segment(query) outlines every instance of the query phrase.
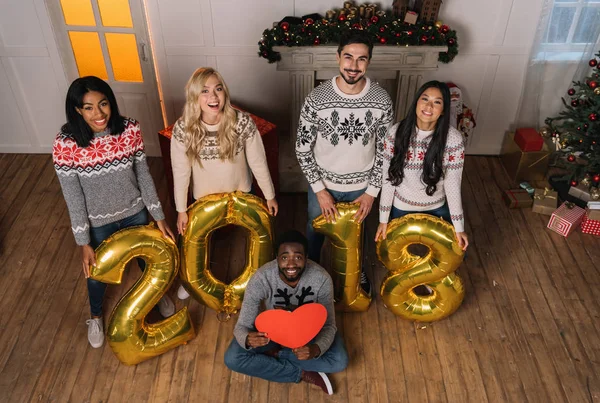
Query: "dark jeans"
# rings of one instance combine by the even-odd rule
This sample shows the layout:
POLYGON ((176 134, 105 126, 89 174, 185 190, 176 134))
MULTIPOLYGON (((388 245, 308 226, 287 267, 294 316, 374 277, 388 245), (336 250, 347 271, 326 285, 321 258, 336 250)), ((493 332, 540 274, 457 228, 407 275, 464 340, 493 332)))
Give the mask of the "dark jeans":
MULTIPOLYGON (((313 229, 312 222, 313 220, 322 214, 318 200, 311 186, 309 184, 308 193, 308 220, 306 233, 308 241, 308 258, 318 263, 320 260, 321 251, 325 237, 322 233, 318 233, 313 229)), ((327 189, 326 189, 332 196, 335 202, 351 202, 360 196, 365 192, 366 188, 357 191, 343 192, 327 189)), ((364 243, 364 236, 361 235, 363 239, 363 255, 365 252, 364 243)), ((363 235, 364 233, 364 229, 366 219, 363 223, 363 235)))
MULTIPOLYGON (((148 213, 145 207, 142 211, 124 219, 98 227, 90 227, 90 236, 91 240, 90 245, 94 250, 106 239, 119 230, 129 227, 148 224, 148 213)), ((87 282, 91 313, 92 316, 102 316, 102 308, 103 300, 107 285, 99 281, 88 278, 87 282)), ((143 259, 137 258, 138 265, 142 271, 145 269, 146 264, 143 259)))
POLYGON ((449 208, 447 202, 442 206, 433 210, 425 211, 406 211, 398 209, 392 205, 391 219, 399 218, 409 214, 421 213, 426 214, 432 215, 442 219, 452 224, 449 208))
POLYGON ((301 382, 301 371, 309 371, 331 373, 344 371, 348 364, 348 357, 343 340, 337 332, 335 338, 329 349, 319 357, 308 360, 298 360, 292 350, 284 347, 279 352, 278 359, 264 354, 264 353, 278 346, 274 341, 260 348, 246 350, 240 346, 234 337, 224 357, 226 366, 233 371, 275 382, 301 382))

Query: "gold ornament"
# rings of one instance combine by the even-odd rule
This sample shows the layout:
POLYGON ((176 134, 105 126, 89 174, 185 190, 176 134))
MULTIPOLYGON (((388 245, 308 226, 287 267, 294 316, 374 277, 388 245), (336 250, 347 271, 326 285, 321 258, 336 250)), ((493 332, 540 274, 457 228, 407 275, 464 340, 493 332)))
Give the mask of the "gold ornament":
POLYGON ((458 245, 453 226, 442 219, 425 214, 410 214, 391 221, 388 226, 386 238, 377 243, 377 255, 390 273, 384 280, 380 290, 385 306, 397 315, 410 320, 430 322, 442 319, 452 314, 460 305, 464 297, 464 290, 462 280, 455 272, 462 262, 464 253, 458 245), (423 257, 410 253, 408 248, 416 243, 428 247, 428 253, 423 257), (414 288, 420 285, 427 286, 430 295, 417 295, 414 288))
POLYGON ((337 203, 336 207, 340 215, 335 222, 328 223, 323 215, 314 219, 312 223, 314 230, 327 236, 331 243, 331 258, 335 289, 334 293, 336 302, 336 309, 351 312, 360 312, 368 310, 371 299, 360 287, 360 282, 362 255, 362 234, 363 224, 358 222, 354 217, 360 205, 352 203, 337 203))
POLYGON ((174 241, 163 236, 161 231, 151 226, 136 226, 119 231, 103 242, 96 250, 97 265, 91 268, 91 279, 110 284, 121 284, 122 276, 128 262, 137 256, 146 260, 147 266, 141 277, 135 284, 122 298, 112 312, 107 330, 108 343, 119 360, 127 365, 133 365, 164 353, 194 338, 196 334, 186 306, 172 316, 154 324, 146 324, 144 320, 146 316, 162 297, 171 285, 177 274, 178 268, 178 252, 174 241))
POLYGON ((594 90, 594 94, 596 95, 600 95, 600 87, 596 87, 594 90))
POLYGON ((600 188, 598 187, 592 187, 590 190, 590 194, 591 200, 598 201, 596 200, 600 200, 600 188))
POLYGON ((441 20, 435 21, 435 24, 434 24, 437 29, 440 29, 442 27, 443 23, 441 20))
POLYGON ((586 174, 584 178, 582 179, 580 183, 584 186, 589 188, 591 185, 591 180, 590 176, 586 174))
POLYGON ((549 137, 551 132, 549 128, 546 126, 545 126, 540 129, 539 133, 542 137, 547 138, 549 137))
POLYGON ((248 281, 257 269, 272 259, 273 255, 271 217, 262 199, 252 195, 237 191, 230 193, 213 194, 201 198, 188 208, 189 224, 183 238, 183 246, 181 250, 182 265, 181 276, 187 291, 199 301, 218 312, 218 317, 227 319, 241 308, 241 303, 248 281), (246 264, 241 275, 230 283, 226 284, 215 278, 209 270, 210 254, 210 242, 212 231, 230 224, 241 226, 249 230, 246 255, 246 264))

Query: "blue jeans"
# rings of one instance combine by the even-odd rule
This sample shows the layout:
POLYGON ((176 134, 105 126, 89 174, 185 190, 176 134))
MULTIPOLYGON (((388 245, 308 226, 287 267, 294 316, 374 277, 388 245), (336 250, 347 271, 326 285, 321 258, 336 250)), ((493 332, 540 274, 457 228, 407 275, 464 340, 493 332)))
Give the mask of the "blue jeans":
POLYGON ((432 215, 442 219, 452 224, 449 208, 446 201, 441 207, 432 210, 426 211, 407 211, 401 210, 393 206, 392 207, 391 215, 391 219, 399 218, 409 214, 421 213, 426 214, 432 215))
POLYGON ((278 358, 271 357, 263 353, 277 347, 278 343, 270 342, 265 346, 254 349, 246 350, 240 346, 235 338, 234 338, 225 354, 224 359, 226 366, 233 371, 275 382, 301 382, 301 371, 309 371, 331 373, 344 371, 348 364, 348 356, 341 336, 337 332, 334 341, 328 350, 319 357, 308 360, 298 360, 292 350, 284 347, 279 352, 278 358))
MULTIPOLYGON (((106 239, 116 232, 120 230, 128 227, 148 224, 148 213, 146 207, 138 213, 115 222, 98 227, 90 227, 90 246, 95 249, 106 239)), ((102 307, 104 295, 106 290, 107 284, 88 278, 87 283, 91 312, 91 316, 102 316, 102 307)), ((137 258, 138 265, 142 271, 145 269, 146 263, 142 258, 137 258)))
MULTIPOLYGON (((306 233, 308 241, 308 258, 319 264, 321 251, 325 237, 322 233, 318 233, 313 229, 312 222, 313 220, 322 214, 318 200, 311 186, 309 184, 308 193, 308 220, 306 233)), ((326 189, 332 196, 335 202, 351 202, 360 196, 365 192, 366 188, 360 190, 344 192, 326 189)), ((363 237, 363 254, 364 252, 364 235, 363 237)))

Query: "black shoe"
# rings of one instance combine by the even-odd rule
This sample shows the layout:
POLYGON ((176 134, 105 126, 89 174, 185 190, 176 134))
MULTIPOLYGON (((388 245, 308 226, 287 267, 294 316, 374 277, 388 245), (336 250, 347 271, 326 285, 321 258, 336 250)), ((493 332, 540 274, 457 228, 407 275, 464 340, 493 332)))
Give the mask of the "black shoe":
POLYGON ((365 273, 366 272, 361 272, 360 283, 362 290, 366 293, 368 297, 372 297, 372 287, 371 283, 365 273))

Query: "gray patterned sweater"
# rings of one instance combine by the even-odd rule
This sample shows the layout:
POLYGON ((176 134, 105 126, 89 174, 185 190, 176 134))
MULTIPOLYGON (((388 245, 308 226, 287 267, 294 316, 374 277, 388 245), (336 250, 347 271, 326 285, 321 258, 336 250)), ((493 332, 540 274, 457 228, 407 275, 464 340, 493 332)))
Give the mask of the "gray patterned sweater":
POLYGON ((57 135, 53 147, 53 163, 62 188, 69 212, 74 235, 77 245, 87 245, 90 241, 89 228, 108 224, 136 214, 146 207, 156 221, 164 219, 164 214, 148 167, 139 123, 132 119, 125 119, 125 130, 119 135, 111 135, 104 132, 95 134, 88 147, 79 147, 70 135, 62 132, 57 135))
POLYGON ((246 349, 246 339, 249 332, 256 331, 254 324, 256 318, 261 311, 261 302, 267 310, 273 308, 292 310, 306 303, 321 303, 327 310, 327 318, 324 326, 316 337, 315 342, 319 347, 322 355, 328 350, 334 339, 336 331, 333 291, 333 282, 326 270, 311 260, 306 260, 306 267, 297 285, 293 288, 281 280, 279 274, 277 260, 273 260, 260 267, 250 280, 246 288, 239 317, 234 330, 234 336, 241 347, 246 349))
POLYGON ((296 153, 299 165, 315 193, 325 188, 345 192, 367 188, 366 193, 374 197, 378 195, 382 182, 383 148, 385 135, 393 122, 392 102, 387 92, 376 83, 367 78, 365 87, 359 94, 349 95, 342 92, 336 84, 336 76, 331 80, 325 81, 312 91, 306 99, 301 111, 296 143, 296 153))

